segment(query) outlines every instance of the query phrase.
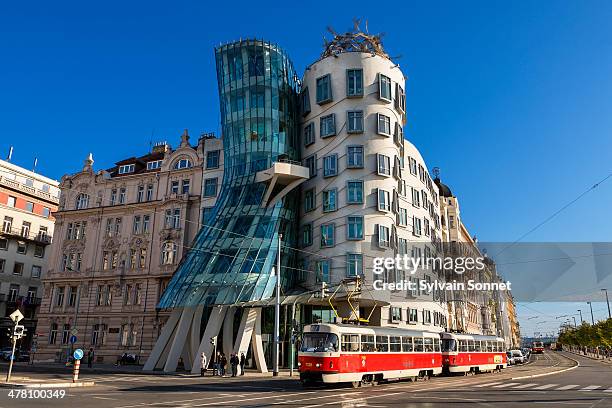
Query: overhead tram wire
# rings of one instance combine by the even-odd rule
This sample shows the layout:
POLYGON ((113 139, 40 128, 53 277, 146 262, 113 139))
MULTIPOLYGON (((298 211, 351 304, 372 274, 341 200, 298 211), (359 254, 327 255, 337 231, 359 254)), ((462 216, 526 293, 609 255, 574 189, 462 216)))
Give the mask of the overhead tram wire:
POLYGON ((493 256, 497 256, 523 239, 550 221, 554 218, 559 214, 578 201, 590 192, 594 190, 602 184, 612 177, 612 172, 605 177, 580 194, 575 198, 566 204, 556 211, 522 235, 517 239, 510 244, 501 249, 498 253, 493 256))

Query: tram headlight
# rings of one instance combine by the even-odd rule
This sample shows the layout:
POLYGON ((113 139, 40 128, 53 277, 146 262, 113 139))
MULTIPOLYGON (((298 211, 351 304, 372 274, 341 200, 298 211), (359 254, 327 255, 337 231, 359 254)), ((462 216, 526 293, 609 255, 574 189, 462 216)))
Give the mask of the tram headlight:
POLYGON ((316 363, 315 366, 316 368, 320 368, 321 366, 321 364, 320 363, 316 363))
POLYGON ((300 362, 298 362, 297 365, 299 367, 303 364, 300 362))

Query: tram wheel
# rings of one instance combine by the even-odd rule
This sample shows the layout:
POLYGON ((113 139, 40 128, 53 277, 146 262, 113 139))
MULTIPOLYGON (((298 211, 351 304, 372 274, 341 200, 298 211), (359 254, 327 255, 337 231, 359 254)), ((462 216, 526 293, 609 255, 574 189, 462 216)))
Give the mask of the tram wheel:
POLYGON ((352 381, 351 384, 353 388, 359 388, 361 385, 361 381, 352 381))

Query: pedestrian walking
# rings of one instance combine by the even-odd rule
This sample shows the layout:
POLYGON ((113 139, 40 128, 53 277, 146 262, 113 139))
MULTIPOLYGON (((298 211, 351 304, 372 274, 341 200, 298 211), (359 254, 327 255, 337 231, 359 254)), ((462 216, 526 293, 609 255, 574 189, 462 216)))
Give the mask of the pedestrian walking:
POLYGON ((205 374, 207 369, 207 360, 206 355, 203 351, 201 354, 201 377, 204 377, 205 374))
POLYGON ((93 361, 94 359, 94 349, 92 348, 90 348, 87 354, 87 364, 88 368, 92 368, 93 361))
POLYGON ((220 358, 220 362, 219 367, 220 376, 225 376, 225 368, 227 364, 227 360, 226 356, 222 353, 220 358))
POLYGON ((232 354, 230 360, 231 369, 232 377, 236 377, 237 375, 237 369, 239 362, 239 360, 237 354, 233 353, 232 354))
POLYGON ((245 374, 244 370, 245 368, 246 358, 244 353, 241 353, 240 362, 240 368, 241 372, 240 375, 244 375, 245 374))

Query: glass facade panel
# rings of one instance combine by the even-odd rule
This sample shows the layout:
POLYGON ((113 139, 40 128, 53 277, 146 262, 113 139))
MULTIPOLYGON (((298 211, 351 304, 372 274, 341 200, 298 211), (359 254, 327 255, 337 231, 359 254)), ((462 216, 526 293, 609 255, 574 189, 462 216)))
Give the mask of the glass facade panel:
MULTIPOLYGON (((266 299, 272 296, 276 279, 271 273, 277 257, 279 233, 283 235, 283 245, 294 248, 298 242, 297 214, 299 198, 295 190, 271 207, 260 206, 267 185, 255 183, 256 172, 266 169, 280 159, 299 160, 298 86, 296 73, 286 53, 274 44, 257 40, 245 40, 217 47, 215 52, 220 102, 222 132, 224 136, 224 169, 223 178, 219 185, 209 179, 204 182, 204 196, 213 196, 220 192, 215 206, 206 212, 206 223, 197 234, 190 251, 185 254, 158 304, 160 308, 229 304, 266 299)), ((282 250, 281 282, 284 292, 292 287, 294 277, 288 268, 296 266, 295 251, 282 250)))

